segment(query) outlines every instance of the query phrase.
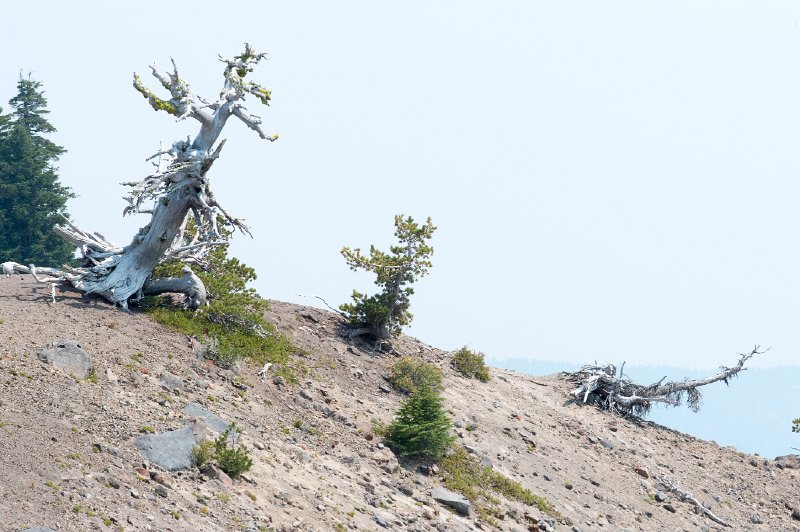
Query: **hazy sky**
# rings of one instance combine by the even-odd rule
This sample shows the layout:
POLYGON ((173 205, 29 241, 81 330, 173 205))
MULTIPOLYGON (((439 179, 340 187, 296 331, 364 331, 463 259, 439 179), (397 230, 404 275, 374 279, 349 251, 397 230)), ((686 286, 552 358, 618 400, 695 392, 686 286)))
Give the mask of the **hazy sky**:
POLYGON ((621 362, 706 368, 735 363, 736 354, 759 344, 773 348, 753 366, 797 364, 800 350, 798 268, 800 105, 800 4, 793 2, 458 2, 196 2, 165 7, 162 2, 13 2, 3 6, 5 23, 0 38, 0 103, 12 97, 20 68, 45 84, 58 141, 69 150, 60 165, 62 180, 80 196, 68 206, 77 223, 125 245, 146 218, 121 219, 124 190, 118 182, 142 179, 152 168, 144 161, 158 146, 197 132, 196 124, 153 111, 130 85, 134 69, 154 88, 147 65, 175 60, 198 94, 216 95, 222 78, 217 53, 233 56, 248 42, 272 56, 252 76, 274 91, 271 108, 249 105, 281 139, 270 145, 232 119, 223 135, 229 142, 211 173, 218 199, 233 213, 249 220, 255 239, 236 236, 233 253, 259 271, 256 287, 264 297, 310 303, 296 294, 317 294, 335 305, 346 301, 352 289, 372 290, 372 278, 349 271, 339 253, 341 246, 388 245, 395 213, 432 218, 437 226, 433 272, 416 286, 411 333, 443 349, 468 344, 496 360, 510 358, 621 362))

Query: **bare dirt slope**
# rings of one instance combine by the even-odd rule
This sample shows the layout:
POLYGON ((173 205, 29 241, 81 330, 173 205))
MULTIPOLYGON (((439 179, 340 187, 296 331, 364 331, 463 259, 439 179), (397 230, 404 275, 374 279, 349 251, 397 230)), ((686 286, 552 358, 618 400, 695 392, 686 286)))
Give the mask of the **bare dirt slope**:
MULTIPOLYGON (((273 301, 268 318, 310 353, 302 362, 308 371, 294 386, 272 376, 258 377, 258 367, 242 366, 237 374, 197 358, 190 340, 151 322, 146 316, 131 314, 63 292, 52 305, 48 289, 25 275, 0 280, 0 530, 18 530, 35 526, 61 530, 384 530, 451 530, 492 529, 475 517, 461 517, 430 498, 430 489, 444 485, 438 475, 425 475, 411 464, 400 463, 372 432, 371 419, 389 421, 403 397, 388 388, 383 376, 396 356, 372 354, 338 335, 339 318, 333 313, 273 301), (181 412, 188 403, 197 403, 244 430, 243 442, 252 450, 254 468, 234 483, 207 478, 194 469, 170 473, 144 461, 134 445, 143 432, 176 430, 195 421, 181 412), (61 339, 77 340, 92 357, 98 381, 76 379, 38 361, 34 352, 61 339)), ((517 502, 498 500, 506 514, 497 524, 502 530, 716 530, 724 528, 696 512, 693 504, 667 492, 664 502, 655 501, 661 474, 677 481, 735 529, 800 531, 800 464, 790 457, 777 461, 741 453, 650 424, 627 421, 567 401, 568 386, 556 376, 539 378, 494 368, 488 384, 465 379, 451 369, 449 354, 404 336, 396 350, 440 365, 445 373, 445 398, 460 443, 499 471, 549 500, 560 516, 552 518, 517 502)))

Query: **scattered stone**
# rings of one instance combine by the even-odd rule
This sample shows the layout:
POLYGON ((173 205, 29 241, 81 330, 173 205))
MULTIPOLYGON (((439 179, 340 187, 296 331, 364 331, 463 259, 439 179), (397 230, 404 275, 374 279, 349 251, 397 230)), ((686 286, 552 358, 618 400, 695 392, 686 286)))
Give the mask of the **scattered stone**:
POLYGON ((374 514, 374 519, 377 524, 384 528, 389 528, 389 524, 387 520, 381 515, 377 513, 374 514))
POLYGON ((634 464, 633 469, 637 474, 646 479, 650 477, 649 473, 645 467, 639 464, 634 464))
POLYGON ((564 484, 564 487, 568 490, 572 490, 574 486, 573 485, 572 483, 568 482, 564 484))
POLYGON ((614 444, 610 440, 604 439, 599 443, 605 448, 609 450, 613 450, 614 448, 614 444))
POLYGON ((306 389, 301 389, 299 395, 303 398, 309 400, 313 400, 314 398, 312 394, 306 389))
POLYGON ((471 504, 466 498, 459 494, 443 488, 434 488, 431 493, 433 499, 456 510, 459 514, 470 517, 472 509, 471 504))
POLYGON ((131 489, 130 492, 130 496, 135 499, 139 499, 142 498, 141 494, 137 491, 133 489, 131 489))
POLYGON ((150 477, 149 471, 146 468, 142 467, 135 467, 134 470, 137 474, 139 476, 146 479, 149 479, 150 477))
POLYGON ((676 513, 676 509, 670 504, 664 504, 663 507, 665 509, 672 513, 676 513))
POLYGON ((90 375, 92 368, 91 356, 85 351, 77 341, 73 340, 60 340, 50 349, 43 349, 36 352, 36 357, 40 360, 69 375, 73 375, 78 378, 84 379, 90 375))
POLYGON ((544 480, 546 481, 550 481, 553 480, 549 476, 545 474, 546 475, 543 475, 544 480))
POLYGON ((155 482, 168 488, 172 488, 172 484, 170 479, 160 473, 156 472, 157 473, 151 473, 151 479, 155 482))
POLYGON ((763 520, 761 516, 757 514, 755 514, 750 517, 750 521, 754 524, 763 524, 763 520))
POLYGON ((391 393, 392 389, 386 384, 385 383, 381 383, 379 386, 379 390, 384 393, 391 393))
POLYGON ((46 527, 29 527, 31 528, 26 528, 21 530, 20 532, 59 532, 57 531, 59 530, 46 527))
POLYGON ((170 373, 163 373, 160 378, 160 384, 162 388, 166 390, 174 393, 178 393, 184 390, 184 386, 183 381, 178 377, 170 373))
POLYGON ((256 449, 261 450, 266 450, 266 445, 265 447, 264 443, 259 440, 255 440, 253 443, 253 445, 256 449))
POLYGON ((800 509, 794 508, 791 514, 791 517, 796 520, 800 521, 800 509))
POLYGON ((208 478, 219 480, 223 485, 229 488, 233 488, 233 482, 231 478, 223 471, 219 467, 215 465, 210 463, 205 463, 200 469, 201 473, 208 478))
POLYGON ((488 456, 485 456, 481 457, 480 462, 479 461, 480 466, 485 467, 493 468, 493 464, 491 460, 488 456))
POLYGON ((656 494, 655 496, 655 500, 660 503, 664 503, 667 499, 666 494, 662 491, 659 490, 656 494))
POLYGON ((599 439, 596 437, 590 435, 590 436, 587 437, 588 441, 592 444, 595 444, 599 442, 599 439))
POLYGON ((192 467, 191 451, 196 443, 193 433, 192 426, 187 426, 180 429, 157 434, 151 434, 139 437, 135 441, 135 445, 141 454, 150 462, 168 471, 176 471, 192 467))
POLYGON ((279 375, 273 378, 273 384, 280 387, 284 385, 285 385, 285 378, 279 375))
POLYGON ((155 493, 161 497, 166 498, 168 495, 168 489, 164 486, 160 484, 156 484, 155 489, 155 493))
POLYGON ((314 323, 319 323, 320 319, 320 316, 315 312, 308 310, 304 309, 299 312, 299 315, 304 318, 313 322, 314 323))
POLYGON ((188 417, 195 417, 203 419, 213 430, 219 433, 223 432, 228 428, 229 424, 218 416, 197 403, 189 403, 183 410, 184 415, 188 417))

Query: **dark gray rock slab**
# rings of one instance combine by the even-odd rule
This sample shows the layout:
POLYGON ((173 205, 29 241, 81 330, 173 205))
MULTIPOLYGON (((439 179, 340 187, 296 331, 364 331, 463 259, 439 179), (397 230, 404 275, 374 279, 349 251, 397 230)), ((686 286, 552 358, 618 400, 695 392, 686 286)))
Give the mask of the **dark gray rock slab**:
POLYGON ((431 493, 431 495, 436 501, 455 509, 460 514, 466 516, 470 516, 472 511, 471 504, 466 498, 459 494, 443 488, 434 488, 431 493))
POLYGON ((150 462, 168 471, 176 471, 190 468, 192 464, 191 451, 196 443, 191 424, 182 428, 162 433, 142 436, 136 439, 135 444, 140 453, 150 462))
POLYGON ((184 415, 188 417, 197 417, 201 418, 215 431, 219 433, 223 432, 228 428, 229 424, 218 416, 197 403, 189 403, 183 410, 184 415))
POLYGON ((90 374, 92 367, 91 357, 82 347, 79 342, 72 340, 59 340, 52 348, 42 349, 36 352, 36 357, 41 361, 48 364, 65 373, 70 374, 82 379, 87 378, 90 374))

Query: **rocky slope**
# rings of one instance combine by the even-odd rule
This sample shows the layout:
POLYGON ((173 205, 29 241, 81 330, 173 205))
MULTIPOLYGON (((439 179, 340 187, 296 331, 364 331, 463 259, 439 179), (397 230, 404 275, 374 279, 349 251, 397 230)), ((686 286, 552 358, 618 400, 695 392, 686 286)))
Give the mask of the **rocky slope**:
MULTIPOLYGON (((398 460, 373 433, 371 419, 389 421, 403 397, 387 386, 383 377, 396 356, 372 353, 338 335, 338 315, 274 301, 268 318, 309 352, 302 361, 308 372, 294 386, 271 374, 256 375, 262 368, 243 366, 236 371, 222 370, 198 358, 190 340, 139 316, 64 292, 51 304, 48 289, 27 277, 0 278, 0 530, 45 527, 56 530, 465 530, 493 528, 473 515, 463 517, 431 498, 432 489, 444 486, 440 477, 398 460), (148 461, 139 449, 151 431, 160 434, 181 429, 191 435, 209 434, 233 421, 245 432, 241 439, 251 450, 254 467, 237 481, 197 468, 168 471, 148 461), (90 355, 95 371, 88 380, 69 374, 38 358, 36 352, 63 339, 74 340, 90 355)), ((497 498, 504 515, 495 525, 503 530, 715 530, 724 528, 660 485, 661 475, 675 481, 735 529, 800 531, 800 461, 790 456, 775 460, 745 454, 651 424, 620 419, 567 401, 568 385, 556 376, 536 377, 493 368, 488 384, 465 379, 450 368, 450 354, 404 336, 396 350, 439 365, 445 373, 445 403, 456 425, 457 441, 478 459, 548 500, 558 513, 553 518, 521 503, 497 498)))

